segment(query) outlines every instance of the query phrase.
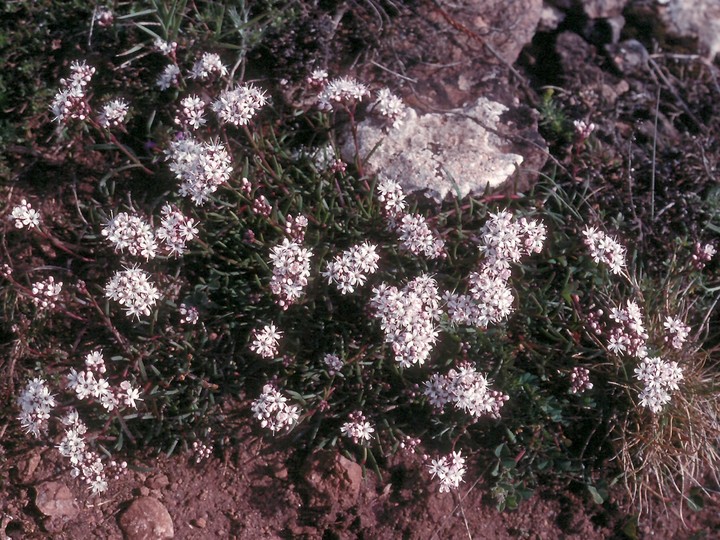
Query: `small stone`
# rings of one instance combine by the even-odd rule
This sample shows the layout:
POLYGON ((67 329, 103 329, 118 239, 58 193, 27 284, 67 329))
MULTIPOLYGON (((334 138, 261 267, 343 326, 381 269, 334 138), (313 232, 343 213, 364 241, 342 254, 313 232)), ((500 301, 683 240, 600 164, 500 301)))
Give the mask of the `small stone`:
POLYGON ((160 490, 168 486, 170 482, 167 475, 163 474, 157 474, 150 477, 146 480, 145 484, 148 488, 156 490, 160 490))
POLYGON ((164 505, 156 499, 149 497, 136 498, 118 520, 126 540, 162 540, 174 538, 174 526, 170 515, 164 505))
POLYGON ((39 511, 44 515, 53 518, 62 518, 73 519, 79 512, 79 508, 74 496, 70 490, 65 484, 58 482, 44 482, 35 487, 36 492, 35 503, 39 511))
POLYGON ((30 454, 27 458, 23 459, 19 462, 17 467, 18 473, 18 477, 21 483, 26 483, 32 480, 33 475, 40 463, 41 457, 39 452, 35 451, 30 454))
POLYGON ((203 529, 207 526, 207 521, 206 519, 201 517, 196 519, 191 522, 192 525, 198 528, 203 529))

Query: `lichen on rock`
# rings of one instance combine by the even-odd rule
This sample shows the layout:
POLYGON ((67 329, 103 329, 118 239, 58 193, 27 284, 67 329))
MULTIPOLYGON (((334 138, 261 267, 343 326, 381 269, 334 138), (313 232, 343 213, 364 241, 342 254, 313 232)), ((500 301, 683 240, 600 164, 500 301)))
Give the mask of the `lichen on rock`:
MULTIPOLYGON (((463 198, 469 194, 482 194, 487 188, 498 188, 512 175, 523 160, 522 156, 504 151, 502 138, 482 126, 495 127, 500 121, 500 115, 508 109, 503 105, 481 97, 473 104, 464 108, 444 113, 419 114, 409 107, 402 126, 388 130, 369 119, 358 124, 357 135, 360 159, 366 158, 366 172, 373 174, 379 173, 397 180, 406 192, 425 191, 437 201, 442 201, 449 193, 463 198)), ((355 151, 353 140, 348 140, 343 147, 343 157, 351 162, 355 151)))

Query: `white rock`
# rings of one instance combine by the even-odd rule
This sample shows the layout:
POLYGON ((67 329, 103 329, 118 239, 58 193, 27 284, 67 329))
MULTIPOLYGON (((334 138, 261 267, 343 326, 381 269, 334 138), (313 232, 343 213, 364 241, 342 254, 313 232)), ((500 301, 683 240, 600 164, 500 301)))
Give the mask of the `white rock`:
MULTIPOLYGON (((503 140, 480 125, 495 127, 506 107, 481 97, 476 103, 465 108, 442 114, 436 113, 420 115, 410 107, 401 127, 385 131, 370 119, 358 125, 358 143, 361 159, 371 154, 366 163, 366 172, 372 174, 379 173, 399 181, 406 193, 425 190, 439 202, 449 194, 458 195, 462 198, 469 194, 482 194, 487 187, 495 188, 503 184, 514 172, 523 159, 520 155, 505 152, 501 149, 503 140)), ((344 159, 352 162, 355 150, 352 140, 348 140, 342 150, 344 159)))
POLYGON ((683 36, 696 36, 703 45, 709 49, 709 59, 713 59, 720 50, 720 0, 670 0, 666 2, 661 2, 660 15, 672 33, 683 36))

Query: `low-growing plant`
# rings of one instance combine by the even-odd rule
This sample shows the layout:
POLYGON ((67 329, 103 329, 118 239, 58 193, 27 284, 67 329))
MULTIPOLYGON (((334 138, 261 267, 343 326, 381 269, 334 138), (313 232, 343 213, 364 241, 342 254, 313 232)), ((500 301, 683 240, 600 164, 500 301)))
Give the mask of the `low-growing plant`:
MULTIPOLYGON (((257 16, 243 2, 234 12, 221 3, 206 3, 201 14, 182 2, 158 3, 117 17, 117 33, 140 31, 144 39, 124 51, 116 64, 93 66, 90 60, 74 60, 49 106, 60 137, 77 152, 104 152, 107 174, 75 197, 62 216, 37 194, 6 191, 2 298, 6 333, 13 338, 11 379, 25 378, 17 400, 21 426, 38 438, 59 435, 59 450, 95 493, 106 490, 108 474, 100 455, 146 444, 171 452, 183 445, 200 460, 208 456, 229 418, 220 416, 219 402, 238 397, 242 416, 254 418, 260 434, 297 439, 307 448, 338 447, 374 467, 390 452, 428 448, 427 469, 443 491, 460 489, 470 457, 489 460, 498 507, 513 508, 530 495, 540 475, 584 482, 592 499, 602 503, 610 483, 599 469, 614 458, 618 474, 643 510, 649 492, 688 494, 717 463, 716 376, 710 353, 702 351, 717 290, 700 268, 715 255, 712 245, 679 245, 663 276, 645 272, 641 257, 608 232, 573 171, 573 190, 545 175, 528 195, 488 194, 438 204, 406 193, 392 169, 368 176, 357 141, 357 122, 366 117, 389 132, 403 124, 405 105, 388 88, 373 88, 348 76, 332 77, 319 65, 294 95, 282 95, 265 80, 248 80, 247 55, 262 39, 264 29, 291 16, 271 1, 257 16)), ((545 101, 547 127, 559 136, 571 125, 549 97, 545 101)), ((593 124, 575 122, 574 155, 580 155, 593 130, 593 124)), ((97 18, 98 32, 111 23, 97 18)))

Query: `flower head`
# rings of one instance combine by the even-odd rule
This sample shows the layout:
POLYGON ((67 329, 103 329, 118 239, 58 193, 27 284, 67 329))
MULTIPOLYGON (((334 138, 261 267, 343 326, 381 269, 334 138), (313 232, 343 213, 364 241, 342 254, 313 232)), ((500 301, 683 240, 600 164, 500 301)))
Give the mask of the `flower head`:
POLYGON ((32 228, 39 227, 40 215, 25 199, 21 199, 21 203, 14 207, 11 213, 11 218, 15 220, 15 227, 21 229, 26 227, 30 229, 32 228))
POLYGON ((371 440, 372 434, 375 430, 373 426, 367 420, 361 411, 355 411, 349 415, 349 420, 341 426, 341 433, 345 436, 352 439, 356 443, 363 443, 371 440))
POLYGON ((237 87, 231 90, 227 90, 221 93, 218 100, 213 103, 212 108, 222 122, 231 124, 237 127, 247 125, 262 107, 266 105, 267 101, 267 97, 263 91, 251 84, 237 86, 237 87))
POLYGON ((278 355, 278 346, 282 333, 277 330, 274 324, 270 323, 259 330, 256 329, 253 333, 253 339, 250 348, 255 353, 264 358, 272 358, 278 355))
POLYGON ((136 267, 131 267, 115 273, 105 287, 105 294, 109 299, 117 301, 125 309, 127 316, 134 316, 138 318, 142 315, 149 316, 151 309, 160 297, 159 291, 151 281, 148 273, 136 267))
POLYGON ((439 490, 441 492, 447 492, 451 489, 457 489, 462 481, 466 470, 465 463, 465 459, 460 452, 453 452, 446 456, 442 456, 437 459, 433 459, 428 467, 433 478, 437 477, 441 484, 439 490))
POLYGON ((115 99, 104 105, 98 119, 98 123, 105 128, 116 127, 122 125, 127 115, 129 107, 128 103, 121 99, 115 99))

